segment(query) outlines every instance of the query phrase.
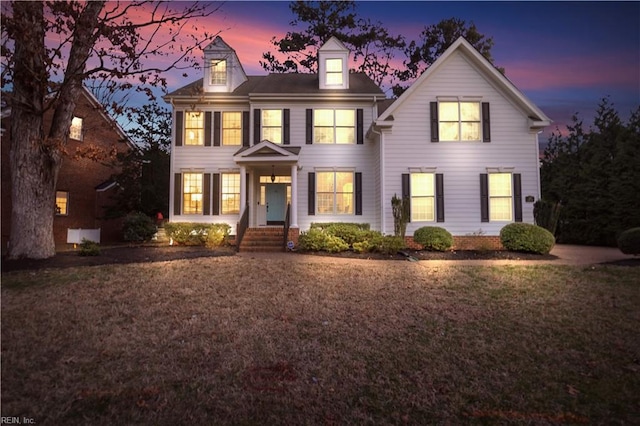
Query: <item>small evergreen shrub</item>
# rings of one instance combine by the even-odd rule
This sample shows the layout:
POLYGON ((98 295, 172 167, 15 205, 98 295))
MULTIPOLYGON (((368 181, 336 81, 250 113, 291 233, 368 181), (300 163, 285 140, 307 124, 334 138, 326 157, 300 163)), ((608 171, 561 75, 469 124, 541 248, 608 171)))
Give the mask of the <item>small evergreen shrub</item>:
POLYGON ((511 251, 526 252, 540 254, 548 254, 555 244, 555 238, 549 231, 539 226, 525 223, 511 223, 502 228, 500 232, 500 237, 502 244, 506 249, 511 251))
POLYGON ((313 227, 305 232, 300 233, 298 241, 298 245, 301 250, 315 251, 319 251, 323 250, 325 246, 325 242, 327 238, 327 234, 320 228, 313 228, 313 227))
POLYGON ((208 224, 204 223, 193 223, 185 222, 181 223, 173 222, 167 222, 165 226, 166 235, 170 238, 177 244, 191 246, 198 246, 217 247, 223 244, 228 236, 231 229, 229 225, 225 223, 208 224))
POLYGON ((384 254, 391 255, 395 254, 406 247, 405 241, 403 237, 392 235, 385 235, 379 237, 375 239, 375 250, 379 252, 384 254))
POLYGON ((212 224, 208 226, 207 232, 207 236, 205 244, 206 248, 213 248, 220 247, 225 244, 232 228, 226 223, 222 223, 220 224, 212 224))
POLYGON ((83 238, 81 243, 79 244, 80 249, 78 253, 79 256, 96 256, 100 255, 100 247, 98 243, 83 238))
POLYGON ((324 244, 323 250, 331 253, 335 253, 342 252, 348 250, 350 246, 344 240, 339 237, 331 235, 327 235, 324 244))
POLYGON ((414 232, 413 238, 415 242, 422 245, 424 249, 434 251, 445 251, 449 249, 453 246, 453 236, 446 230, 444 228, 431 226, 426 226, 418 229, 414 232))
POLYGON ((150 241, 157 231, 156 226, 152 218, 141 212, 132 212, 125 217, 123 225, 123 237, 125 241, 134 242, 141 242, 150 241))
POLYGON ((617 244, 619 249, 625 254, 640 255, 640 226, 635 228, 631 228, 621 233, 617 240, 617 244))

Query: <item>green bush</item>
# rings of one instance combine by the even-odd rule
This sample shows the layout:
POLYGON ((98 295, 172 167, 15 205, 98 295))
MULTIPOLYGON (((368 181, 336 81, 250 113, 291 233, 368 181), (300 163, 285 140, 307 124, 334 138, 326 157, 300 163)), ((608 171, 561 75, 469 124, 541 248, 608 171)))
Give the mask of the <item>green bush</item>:
POLYGON ((549 231, 539 226, 525 223, 512 223, 502 228, 500 232, 500 238, 503 246, 508 250, 512 251, 527 252, 539 254, 548 254, 555 244, 555 238, 549 231))
POLYGON ((227 223, 217 223, 213 224, 184 222, 180 223, 174 222, 167 222, 165 226, 166 235, 170 238, 177 244, 191 246, 200 246, 205 245, 208 247, 216 247, 222 245, 226 240, 230 232, 231 228, 227 223))
POLYGON ((444 228, 431 226, 426 226, 418 229, 414 232, 413 238, 415 242, 422 245, 424 249, 435 251, 445 251, 449 249, 453 246, 453 236, 446 230, 444 228))
POLYGON ((622 253, 634 255, 640 255, 640 226, 635 228, 631 228, 621 233, 617 240, 617 244, 622 253))
POLYGON ((156 234, 157 230, 156 226, 152 218, 141 212, 132 212, 125 217, 123 225, 123 237, 125 241, 134 242, 142 242, 151 240, 154 235, 156 234))
POLYGON ((82 241, 79 245, 80 249, 78 253, 79 256, 96 256, 100 255, 100 247, 98 243, 83 238, 82 241))
POLYGON ((374 240, 375 248, 376 251, 385 254, 392 255, 405 248, 406 246, 404 238, 399 236, 389 235, 382 235, 374 240))
POLYGON ((298 241, 298 245, 301 250, 316 251, 320 251, 324 249, 327 235, 321 228, 313 228, 313 227, 305 232, 300 233, 298 241))
POLYGON ((327 235, 325 241, 323 250, 324 250, 330 253, 336 253, 345 251, 349 249, 349 245, 344 240, 339 237, 331 235, 327 235))

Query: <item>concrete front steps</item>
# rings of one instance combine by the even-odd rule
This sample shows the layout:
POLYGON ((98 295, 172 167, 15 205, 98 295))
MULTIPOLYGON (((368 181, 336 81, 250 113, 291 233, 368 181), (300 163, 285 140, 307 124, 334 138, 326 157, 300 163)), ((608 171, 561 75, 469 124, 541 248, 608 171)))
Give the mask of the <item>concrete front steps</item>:
POLYGON ((280 252, 284 251, 284 227, 279 226, 277 227, 268 227, 248 228, 245 233, 239 248, 239 252, 280 252))

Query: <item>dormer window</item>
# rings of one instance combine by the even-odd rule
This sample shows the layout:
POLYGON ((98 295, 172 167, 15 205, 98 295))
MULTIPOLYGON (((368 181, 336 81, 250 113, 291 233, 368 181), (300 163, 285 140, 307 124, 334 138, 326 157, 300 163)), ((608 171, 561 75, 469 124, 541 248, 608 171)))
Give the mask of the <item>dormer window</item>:
POLYGON ((338 58, 332 59, 326 59, 326 86, 341 86, 343 83, 343 68, 342 59, 338 58))
POLYGON ((211 68, 210 72, 211 78, 211 85, 226 85, 227 81, 227 67, 226 60, 211 60, 211 68))

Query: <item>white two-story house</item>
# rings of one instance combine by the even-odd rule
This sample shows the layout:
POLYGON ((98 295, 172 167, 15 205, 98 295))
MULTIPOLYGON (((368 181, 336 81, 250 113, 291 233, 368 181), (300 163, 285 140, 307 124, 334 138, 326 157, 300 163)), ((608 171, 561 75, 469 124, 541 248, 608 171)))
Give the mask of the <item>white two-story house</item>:
POLYGON ((386 99, 382 90, 365 74, 348 72, 349 51, 337 38, 331 38, 318 51, 318 74, 275 74, 247 77, 235 51, 219 37, 205 50, 204 77, 167 95, 164 99, 173 106, 173 139, 171 166, 170 222, 226 222, 233 228, 287 227, 289 239, 296 241, 299 232, 307 230, 313 222, 342 222, 369 223, 372 229, 392 235, 394 226, 390 199, 395 195, 407 197, 412 205, 408 236, 421 226, 442 226, 453 234, 459 247, 476 238, 496 238, 504 225, 518 220, 533 223, 533 202, 539 198, 538 133, 551 121, 464 39, 457 40, 397 101, 386 99))

